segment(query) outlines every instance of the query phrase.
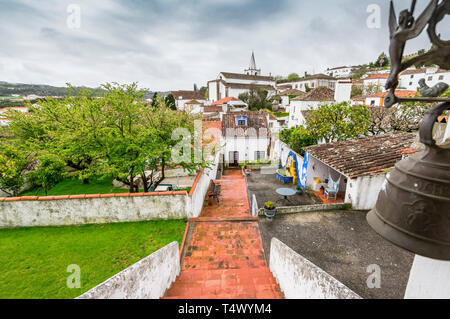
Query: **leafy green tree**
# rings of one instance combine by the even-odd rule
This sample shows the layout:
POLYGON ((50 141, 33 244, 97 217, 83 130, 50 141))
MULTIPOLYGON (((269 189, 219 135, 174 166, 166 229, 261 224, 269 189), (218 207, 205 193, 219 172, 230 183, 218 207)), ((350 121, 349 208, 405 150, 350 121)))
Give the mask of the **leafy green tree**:
POLYGON ((152 108, 159 107, 160 105, 160 100, 161 102, 159 94, 156 92, 155 92, 152 98, 151 106, 154 107, 152 108))
POLYGON ((358 96, 363 94, 363 88, 360 86, 356 85, 352 85, 351 92, 351 97, 353 97, 358 96))
POLYGON ((371 119, 371 115, 369 109, 365 105, 356 106, 352 106, 345 102, 340 103, 320 105, 318 109, 311 109, 311 116, 306 120, 307 124, 307 128, 314 139, 318 140, 322 139, 326 142, 341 141, 348 139, 357 138, 367 134, 371 119))
POLYGON ((5 142, 0 142, 0 190, 12 196, 18 196, 21 189, 25 183, 25 175, 31 164, 30 161, 30 155, 20 151, 19 149, 5 142))
POLYGON ((303 148, 312 145, 316 144, 318 142, 314 138, 309 130, 302 126, 294 127, 289 129, 285 129, 280 132, 280 140, 284 142, 290 146, 293 150, 301 155, 305 154, 303 148))
POLYGON ((287 78, 288 82, 295 81, 301 78, 300 77, 297 73, 292 73, 290 74, 289 74, 287 78))
POLYGON ((269 98, 268 97, 268 92, 267 90, 251 88, 248 92, 239 95, 239 99, 248 104, 250 110, 257 110, 264 109, 266 108, 271 109, 272 104, 269 98))
POLYGON ((30 180, 35 186, 39 186, 44 189, 46 195, 48 195, 48 191, 52 188, 58 183, 63 180, 66 175, 65 162, 60 158, 56 155, 48 153, 44 153, 38 156, 38 166, 30 175, 30 180))
POLYGON ((168 94, 165 99, 165 103, 166 107, 170 108, 172 110, 177 110, 176 106, 176 102, 174 96, 172 94, 168 94))

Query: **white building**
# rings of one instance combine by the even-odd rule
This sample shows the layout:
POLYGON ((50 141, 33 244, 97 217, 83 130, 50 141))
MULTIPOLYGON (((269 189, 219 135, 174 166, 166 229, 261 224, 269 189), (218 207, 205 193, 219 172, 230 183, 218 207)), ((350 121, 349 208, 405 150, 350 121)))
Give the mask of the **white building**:
POLYGON ((269 91, 269 97, 276 93, 276 80, 271 76, 261 76, 261 69, 257 69, 255 61, 254 54, 252 53, 250 64, 250 67, 242 73, 220 72, 216 79, 208 82, 208 92, 209 100, 211 103, 227 97, 232 97, 239 98, 239 95, 253 90, 255 91, 260 89, 269 91))
POLYGON ((199 103, 204 104, 208 103, 207 102, 205 98, 205 94, 200 91, 178 90, 180 91, 173 91, 170 93, 174 96, 176 106, 178 110, 185 110, 186 108, 186 103, 191 102, 194 100, 199 103))
POLYGON ((301 112, 306 111, 312 109, 317 109, 320 105, 335 102, 335 92, 329 88, 323 87, 319 87, 307 93, 306 95, 292 99, 288 110, 289 112, 288 128, 295 127, 305 124, 301 112))
POLYGON ((264 111, 250 111, 246 112, 233 112, 223 114, 222 121, 222 138, 224 143, 223 150, 224 162, 230 166, 237 166, 242 162, 269 158, 270 154, 271 136, 266 115, 264 111))
POLYGON ((347 78, 351 76, 353 68, 352 67, 344 66, 340 66, 342 67, 328 68, 324 72, 326 75, 337 78, 347 78))
POLYGON ((357 139, 311 146, 304 148, 308 156, 307 181, 306 186, 314 191, 327 187, 330 177, 335 181, 339 181, 339 192, 337 198, 340 202, 350 203, 353 209, 368 210, 375 206, 379 192, 384 182, 387 172, 403 157, 415 153, 412 147, 417 136, 412 133, 398 133, 396 134, 383 134, 357 139))
POLYGON ((399 87, 408 90, 416 91, 419 86, 418 81, 421 79, 425 79, 426 84, 431 87, 439 82, 450 83, 450 70, 446 70, 437 68, 438 67, 417 69, 413 67, 400 73, 399 78, 399 87))
POLYGON ((334 90, 337 79, 333 77, 329 76, 325 74, 317 74, 313 75, 307 75, 304 77, 295 81, 283 83, 282 86, 289 85, 291 89, 296 89, 305 92, 307 91, 307 88, 312 89, 320 87, 325 87, 334 90))

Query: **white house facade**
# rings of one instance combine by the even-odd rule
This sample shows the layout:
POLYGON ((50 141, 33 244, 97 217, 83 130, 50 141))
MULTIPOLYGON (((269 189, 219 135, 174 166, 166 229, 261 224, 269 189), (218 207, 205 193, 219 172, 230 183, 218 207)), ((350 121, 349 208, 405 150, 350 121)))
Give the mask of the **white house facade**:
POLYGON ((436 67, 430 68, 425 68, 417 69, 413 67, 404 71, 400 73, 399 78, 399 87, 408 90, 416 91, 419 86, 418 81, 421 79, 425 79, 426 84, 431 87, 440 82, 450 83, 450 70, 441 69, 436 67))
POLYGON ((340 66, 342 67, 329 68, 323 72, 325 74, 332 77, 339 78, 347 78, 351 76, 353 68, 352 67, 344 66, 340 66))
POLYGON ((266 159, 270 157, 271 134, 268 125, 267 118, 265 112, 255 111, 249 111, 247 112, 235 112, 223 114, 222 121, 222 138, 224 143, 223 147, 224 161, 228 166, 237 166, 241 163, 247 161, 255 161, 259 159, 266 159))
POLYGON ((304 77, 295 81, 284 83, 282 85, 289 85, 291 89, 296 89, 305 92, 307 91, 307 88, 314 89, 320 87, 325 87, 334 90, 337 79, 333 77, 329 76, 325 74, 317 74, 313 75, 307 75, 304 77))

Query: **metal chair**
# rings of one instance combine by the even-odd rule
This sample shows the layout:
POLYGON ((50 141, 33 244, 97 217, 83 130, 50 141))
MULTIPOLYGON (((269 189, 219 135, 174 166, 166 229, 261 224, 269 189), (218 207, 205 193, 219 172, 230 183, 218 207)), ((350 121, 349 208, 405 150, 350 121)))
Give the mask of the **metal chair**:
POLYGON ((335 181, 332 179, 330 173, 329 176, 329 183, 328 181, 329 187, 325 188, 324 193, 327 197, 328 200, 331 193, 331 195, 334 195, 335 200, 337 199, 337 195, 339 188, 340 179, 341 177, 336 181, 335 181))

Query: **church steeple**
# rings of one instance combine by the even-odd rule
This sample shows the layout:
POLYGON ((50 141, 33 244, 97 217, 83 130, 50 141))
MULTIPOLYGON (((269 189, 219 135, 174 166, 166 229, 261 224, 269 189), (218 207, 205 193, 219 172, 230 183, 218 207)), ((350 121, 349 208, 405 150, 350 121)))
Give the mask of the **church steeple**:
POLYGON ((261 71, 261 69, 257 69, 255 59, 254 52, 252 51, 251 59, 250 60, 250 64, 249 68, 245 70, 245 73, 249 75, 260 75, 261 71))

